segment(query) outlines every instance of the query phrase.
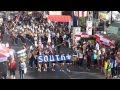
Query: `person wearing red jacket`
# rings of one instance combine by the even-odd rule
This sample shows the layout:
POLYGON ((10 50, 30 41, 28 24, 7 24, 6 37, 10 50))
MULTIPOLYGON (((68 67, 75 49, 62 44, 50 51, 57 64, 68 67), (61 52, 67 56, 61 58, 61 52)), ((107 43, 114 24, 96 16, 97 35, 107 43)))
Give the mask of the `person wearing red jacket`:
POLYGON ((9 64, 10 76, 11 78, 15 79, 15 73, 17 65, 15 60, 12 58, 11 57, 9 64))

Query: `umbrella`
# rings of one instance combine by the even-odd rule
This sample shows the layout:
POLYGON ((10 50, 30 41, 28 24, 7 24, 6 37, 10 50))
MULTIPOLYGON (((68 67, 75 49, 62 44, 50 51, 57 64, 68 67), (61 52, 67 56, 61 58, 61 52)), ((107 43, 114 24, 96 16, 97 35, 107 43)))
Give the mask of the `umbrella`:
POLYGON ((88 33, 82 32, 74 35, 77 37, 90 37, 90 35, 86 34, 88 33))
POLYGON ((98 41, 101 45, 106 47, 107 48, 112 48, 113 47, 114 49, 114 45, 111 40, 101 35, 96 34, 95 37, 96 37, 96 41, 98 41))
POLYGON ((96 39, 96 41, 100 41, 100 38, 104 36, 97 34, 94 35, 96 39))

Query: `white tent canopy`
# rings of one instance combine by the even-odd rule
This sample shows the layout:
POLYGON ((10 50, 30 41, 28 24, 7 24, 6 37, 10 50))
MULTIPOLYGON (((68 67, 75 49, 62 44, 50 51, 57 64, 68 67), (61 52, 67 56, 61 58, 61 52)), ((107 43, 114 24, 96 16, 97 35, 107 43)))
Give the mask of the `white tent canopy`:
POLYGON ((120 13, 117 11, 110 11, 108 14, 108 20, 110 20, 111 18, 111 12, 112 14, 112 18, 113 20, 118 21, 120 21, 120 13))

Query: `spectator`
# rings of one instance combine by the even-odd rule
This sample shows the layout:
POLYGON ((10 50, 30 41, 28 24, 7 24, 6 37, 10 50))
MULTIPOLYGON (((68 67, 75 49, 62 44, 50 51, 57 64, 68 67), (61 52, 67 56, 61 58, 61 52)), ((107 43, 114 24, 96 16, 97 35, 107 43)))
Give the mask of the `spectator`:
POLYGON ((1 68, 1 74, 3 79, 7 79, 7 75, 8 67, 7 62, 2 62, 2 64, 0 68, 1 68))
POLYGON ((97 56, 96 51, 95 51, 92 56, 93 65, 94 69, 96 69, 98 64, 97 60, 97 56))
POLYGON ((82 50, 80 50, 80 52, 78 54, 79 61, 79 65, 82 66, 83 64, 83 60, 84 58, 82 50))
POLYGON ((15 74, 17 66, 16 61, 12 58, 11 57, 9 64, 10 76, 12 79, 15 79, 15 74))
POLYGON ((26 63, 22 60, 20 60, 19 65, 19 69, 20 79, 24 79, 24 74, 27 72, 25 71, 27 67, 26 68, 26 63))

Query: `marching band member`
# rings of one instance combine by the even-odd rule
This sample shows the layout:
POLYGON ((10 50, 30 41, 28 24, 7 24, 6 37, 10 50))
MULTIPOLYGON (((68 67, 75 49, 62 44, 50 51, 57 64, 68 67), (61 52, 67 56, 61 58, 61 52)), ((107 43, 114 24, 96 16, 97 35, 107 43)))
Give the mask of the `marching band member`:
POLYGON ((67 71, 70 72, 70 67, 72 63, 71 57, 68 53, 66 57, 67 57, 66 63, 67 65, 67 71))
MULTIPOLYGON (((48 62, 44 62, 44 67, 43 71, 47 71, 48 66, 48 62)), ((45 49, 44 55, 48 55, 48 51, 46 50, 45 49)))
MULTIPOLYGON (((49 46, 49 50, 51 51, 50 55, 53 54, 51 55, 55 55, 55 48, 53 44, 53 42, 51 46, 49 46)), ((51 62, 52 64, 52 71, 56 71, 55 70, 56 61, 51 62)))
MULTIPOLYGON (((64 71, 64 61, 62 60, 57 62, 61 63, 60 64, 60 71, 64 71)), ((61 53, 61 55, 62 55, 62 54, 61 53)))
POLYGON ((39 49, 37 53, 38 66, 38 71, 41 72, 42 68, 43 61, 42 63, 38 58, 41 54, 42 56, 42 51, 39 49))

